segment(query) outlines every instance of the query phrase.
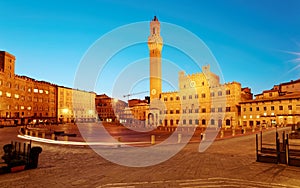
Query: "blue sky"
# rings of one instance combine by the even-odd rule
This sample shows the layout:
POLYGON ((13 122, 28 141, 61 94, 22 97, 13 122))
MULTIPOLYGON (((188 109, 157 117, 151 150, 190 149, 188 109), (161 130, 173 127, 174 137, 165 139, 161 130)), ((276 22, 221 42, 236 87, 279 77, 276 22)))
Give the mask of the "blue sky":
MULTIPOLYGON (((34 0, 30 1, 14 0, 7 1, 3 0, 1 4, 0 19, 0 50, 8 51, 16 56, 16 73, 66 86, 72 87, 75 74, 81 60, 85 53, 94 42, 106 33, 123 25, 143 21, 150 21, 154 15, 158 16, 159 20, 181 26, 192 32, 205 42, 216 58, 222 71, 225 82, 238 81, 245 87, 251 87, 255 95, 263 90, 269 89, 275 84, 300 78, 300 69, 294 68, 299 65, 300 61, 295 61, 300 55, 291 52, 300 52, 300 1, 296 0, 281 1, 277 0, 254 0, 250 1, 240 0, 185 1, 167 0, 136 1, 132 0, 124 1, 96 0, 85 1, 73 0, 59 1, 55 0, 47 1, 34 0)), ((109 72, 117 71, 118 63, 128 63, 148 56, 148 49, 146 44, 137 47, 128 49, 128 53, 122 53, 113 60, 109 72)), ((163 57, 182 64, 188 64, 188 60, 184 60, 171 49, 166 47, 163 51, 163 57)), ((95 92, 111 94, 109 76, 106 80, 99 80, 95 92)), ((186 68, 185 72, 192 73, 199 70, 186 68)), ((136 92, 144 89, 139 87, 136 92)), ((146 39, 150 33, 145 33, 146 39)))

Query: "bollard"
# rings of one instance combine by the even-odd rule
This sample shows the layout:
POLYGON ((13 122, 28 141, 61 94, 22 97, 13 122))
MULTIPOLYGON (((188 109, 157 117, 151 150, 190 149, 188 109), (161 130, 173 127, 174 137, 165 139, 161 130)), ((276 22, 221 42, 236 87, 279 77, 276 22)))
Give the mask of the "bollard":
POLYGON ((28 135, 28 130, 26 128, 25 133, 25 135, 28 135))
POLYGON ((205 133, 201 133, 200 136, 201 141, 204 141, 205 139, 205 133))
POLYGON ((42 132, 42 138, 45 138, 45 132, 42 132))
POLYGON ((64 137, 64 141, 68 141, 68 136, 66 134, 64 137))
POLYGON ((253 125, 252 130, 252 132, 255 132, 255 127, 253 125))
POLYGON ((232 129, 232 136, 235 136, 235 129, 232 129))
POLYGON ((181 139, 182 135, 180 134, 178 134, 178 143, 181 143, 181 139))
POLYGON ((246 128, 242 129, 244 130, 243 133, 244 135, 246 132, 246 128))
POLYGON ((151 144, 155 144, 155 135, 151 135, 151 144))
POLYGON ((224 136, 224 131, 222 129, 221 132, 220 138, 223 138, 224 136))
POLYGON ((52 134, 51 137, 52 140, 55 140, 55 134, 52 134))
POLYGON ((38 131, 35 132, 35 137, 38 137, 39 133, 38 135, 38 131))

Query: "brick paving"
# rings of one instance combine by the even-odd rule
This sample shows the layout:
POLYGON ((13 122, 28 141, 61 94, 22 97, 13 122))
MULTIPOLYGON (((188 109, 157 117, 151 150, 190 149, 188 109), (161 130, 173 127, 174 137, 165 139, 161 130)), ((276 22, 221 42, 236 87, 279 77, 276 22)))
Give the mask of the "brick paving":
MULTIPOLYGON (((85 147, 63 146, 36 143, 34 144, 43 146, 43 151, 40 156, 39 168, 37 169, 8 174, 0 175, 0 187, 108 187, 220 187, 224 186, 231 187, 300 187, 300 168, 283 165, 260 163, 255 162, 255 135, 248 135, 215 141, 205 152, 198 153, 199 143, 190 143, 176 155, 170 159, 164 162, 154 166, 137 168, 121 166, 108 161, 102 158, 89 148, 85 147)), ((104 148, 106 151, 115 150, 123 151, 128 153, 128 158, 135 157, 130 148, 104 148)), ((264 141, 269 142, 273 141, 275 132, 272 130, 264 133, 264 141)), ((0 142, 1 148, 9 136, 2 136, 5 129, 1 129, 0 134, 1 138, 0 142)), ((168 145, 161 149, 172 150, 172 145, 168 145)), ((150 157, 144 160, 151 160, 151 155, 150 157)), ((12 128, 8 130, 16 130, 12 128)))

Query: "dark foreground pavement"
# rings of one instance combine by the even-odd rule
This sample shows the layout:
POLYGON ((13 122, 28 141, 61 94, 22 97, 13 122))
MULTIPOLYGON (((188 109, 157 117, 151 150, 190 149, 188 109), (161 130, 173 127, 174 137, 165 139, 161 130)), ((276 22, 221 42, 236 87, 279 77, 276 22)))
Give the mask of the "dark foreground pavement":
MULTIPOLYGON (((39 167, 37 169, 8 174, 0 175, 0 187, 104 187, 210 187, 300 187, 300 168, 282 165, 259 163, 255 162, 255 135, 249 135, 240 137, 216 141, 204 152, 198 152, 199 143, 190 143, 176 155, 170 159, 164 162, 154 166, 137 168, 121 166, 108 161, 104 159, 89 148, 83 147, 59 146, 35 143, 43 147, 43 151, 40 156, 39 167)), ((10 141, 9 135, 15 135, 16 128, 10 128, 5 131, 1 128, 0 133, 0 143, 2 148, 4 143, 10 141)), ((127 157, 131 159, 135 157, 129 148, 102 148, 107 151, 114 150, 120 150, 128 153, 127 157)), ((263 138, 267 141, 272 142, 275 133, 274 130, 265 133, 263 138)), ((162 146, 167 150, 172 150, 173 145, 162 146)), ((144 160, 151 160, 151 154, 149 158, 144 160)))

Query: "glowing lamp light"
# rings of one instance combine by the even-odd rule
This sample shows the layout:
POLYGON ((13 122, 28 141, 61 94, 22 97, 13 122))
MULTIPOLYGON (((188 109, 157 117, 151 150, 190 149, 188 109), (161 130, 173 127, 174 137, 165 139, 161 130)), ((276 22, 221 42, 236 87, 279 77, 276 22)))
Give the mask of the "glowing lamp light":
POLYGON ((61 111, 66 114, 66 112, 67 114, 69 110, 66 108, 61 111))

